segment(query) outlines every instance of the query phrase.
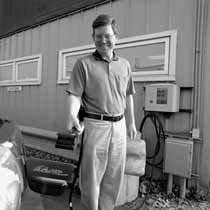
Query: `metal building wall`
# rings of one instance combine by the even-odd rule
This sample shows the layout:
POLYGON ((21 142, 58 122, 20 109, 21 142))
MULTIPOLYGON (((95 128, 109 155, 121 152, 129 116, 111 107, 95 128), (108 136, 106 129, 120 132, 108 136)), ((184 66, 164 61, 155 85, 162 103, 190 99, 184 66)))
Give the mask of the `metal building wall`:
MULTIPOLYGON (((177 63, 176 67, 178 85, 192 86, 193 57, 195 17, 195 0, 134 0, 118 0, 67 17, 40 26, 14 35, 0 40, 0 60, 6 60, 36 54, 42 54, 43 58, 42 75, 42 84, 39 86, 22 86, 22 91, 18 92, 8 92, 6 87, 0 87, 0 115, 16 121, 19 124, 55 130, 61 130, 65 128, 66 98, 65 91, 66 85, 56 85, 58 66, 58 50, 89 44, 92 44, 91 35, 91 23, 97 14, 104 13, 112 14, 118 20, 120 35, 121 38, 163 31, 173 29, 178 29, 177 63)), ((135 110, 138 127, 143 116, 144 95, 142 87, 145 83, 136 83, 135 110)), ((175 115, 168 125, 169 129, 181 130, 185 130, 189 129, 190 123, 190 115, 185 113, 175 115)), ((186 107, 190 106, 191 99, 191 95, 190 91, 183 91, 184 96, 181 102, 186 107)))
MULTIPOLYGON (((7 87, 0 87, 0 116, 13 120, 18 124, 45 129, 60 131, 65 129, 66 113, 66 97, 65 90, 68 85, 56 85, 58 68, 58 54, 59 50, 85 45, 91 44, 91 22, 99 13, 108 13, 114 16, 118 23, 121 38, 159 32, 174 29, 178 30, 177 37, 176 76, 176 83, 182 87, 180 105, 184 109, 189 109, 193 108, 194 65, 195 52, 196 16, 196 9, 197 3, 206 0, 118 0, 54 21, 0 40, 0 61, 36 54, 42 54, 43 63, 42 66, 42 82, 40 86, 22 86, 22 91, 18 92, 8 92, 7 87)), ((203 113, 204 119, 201 119, 203 126, 203 137, 205 145, 202 156, 203 157, 202 176, 203 183, 207 183, 210 174, 208 164, 209 157, 208 153, 209 120, 208 73, 208 67, 209 61, 207 57, 207 62, 203 77, 204 85, 204 90, 203 113)), ((181 112, 166 118, 162 118, 166 130, 177 132, 189 132, 192 128, 193 122, 193 113, 181 112)), ((143 107, 144 105, 144 86, 147 82, 135 82, 136 94, 134 99, 136 123, 138 128, 144 115, 143 107)), ((147 145, 154 145, 153 138, 147 145)), ((209 37, 207 41, 207 47, 209 44, 209 37)), ((207 55, 209 55, 209 48, 208 46, 207 55)), ((145 131, 150 133, 150 128, 145 131)))

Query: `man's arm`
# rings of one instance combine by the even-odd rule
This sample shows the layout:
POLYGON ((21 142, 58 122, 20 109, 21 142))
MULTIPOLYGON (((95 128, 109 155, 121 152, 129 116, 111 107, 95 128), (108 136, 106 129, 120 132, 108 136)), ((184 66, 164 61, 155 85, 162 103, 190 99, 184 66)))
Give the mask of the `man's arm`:
POLYGON ((128 136, 132 139, 134 139, 135 138, 137 133, 136 129, 135 120, 134 113, 134 109, 133 96, 131 95, 127 95, 126 100, 126 117, 128 128, 127 127, 128 132, 128 136))
POLYGON ((80 110, 81 101, 81 97, 70 94, 69 93, 68 99, 67 110, 68 108, 67 119, 67 130, 71 131, 74 126, 79 132, 82 132, 82 128, 79 122, 78 116, 79 108, 80 110))

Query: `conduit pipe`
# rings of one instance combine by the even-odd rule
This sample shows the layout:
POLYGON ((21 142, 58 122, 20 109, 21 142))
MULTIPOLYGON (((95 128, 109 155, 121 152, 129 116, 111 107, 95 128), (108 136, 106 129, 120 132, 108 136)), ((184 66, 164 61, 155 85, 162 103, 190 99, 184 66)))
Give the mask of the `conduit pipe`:
MULTIPOLYGON (((208 1, 210 0, 196 0, 196 15, 195 36, 195 43, 194 64, 194 71, 193 78, 194 86, 192 98, 193 109, 192 118, 192 126, 193 130, 195 128, 200 130, 200 134, 202 135, 202 131, 201 131, 202 126, 202 122, 201 118, 203 117, 203 89, 204 91, 203 82, 203 72, 205 68, 206 37, 207 33, 207 29, 208 7, 208 1)), ((200 174, 200 164, 201 146, 199 142, 195 142, 195 146, 197 150, 196 164, 195 171, 196 174, 200 174)), ((196 185, 198 189, 199 187, 199 181, 197 178, 196 185)))
POLYGON ((18 126, 22 133, 30 136, 39 137, 44 139, 53 140, 51 141, 56 141, 58 137, 58 132, 53 131, 44 129, 37 128, 25 126, 20 125, 18 126))
POLYGON ((201 126, 201 119, 202 113, 201 113, 203 109, 201 108, 202 104, 201 105, 202 99, 202 93, 203 75, 202 77, 205 62, 204 61, 204 57, 206 42, 207 19, 208 9, 208 0, 197 0, 196 3, 196 16, 195 37, 195 45, 194 66, 194 82, 193 103, 193 111, 194 109, 193 115, 193 119, 192 124, 193 122, 193 128, 200 128, 201 126))

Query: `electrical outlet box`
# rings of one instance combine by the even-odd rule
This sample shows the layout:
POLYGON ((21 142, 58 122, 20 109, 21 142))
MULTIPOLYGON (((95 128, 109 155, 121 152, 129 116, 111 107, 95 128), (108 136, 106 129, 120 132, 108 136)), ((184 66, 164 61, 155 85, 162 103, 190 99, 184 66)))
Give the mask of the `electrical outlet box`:
POLYGON ((172 138, 167 138, 165 142, 165 148, 164 167, 164 172, 171 174, 176 175, 187 178, 191 178, 192 168, 193 148, 193 141, 188 139, 172 138))
POLYGON ((154 84, 146 85, 145 90, 145 110, 148 111, 168 112, 178 112, 179 110, 179 103, 180 93, 180 89, 176 84, 166 83, 161 83, 157 84, 154 84))

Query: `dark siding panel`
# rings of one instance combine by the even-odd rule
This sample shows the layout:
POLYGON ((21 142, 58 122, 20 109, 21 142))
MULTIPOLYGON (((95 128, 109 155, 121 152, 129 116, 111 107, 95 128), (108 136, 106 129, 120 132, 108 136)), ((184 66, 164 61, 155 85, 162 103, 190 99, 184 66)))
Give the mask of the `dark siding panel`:
POLYGON ((76 12, 76 11, 90 7, 94 5, 107 2, 107 0, 49 0, 11 0, 0 0, 0 38, 7 36, 19 31, 24 30, 34 25, 40 24, 46 21, 68 13, 76 12))

